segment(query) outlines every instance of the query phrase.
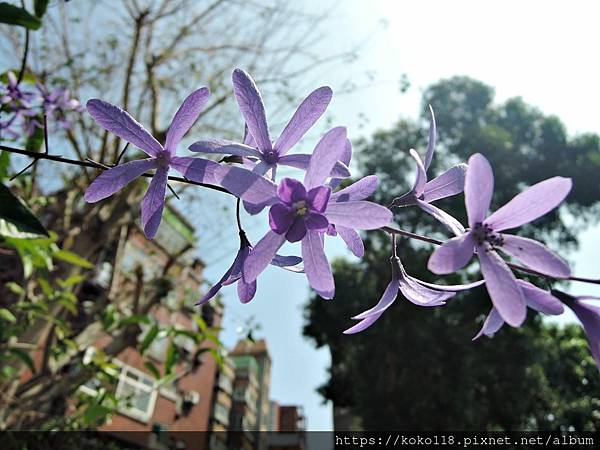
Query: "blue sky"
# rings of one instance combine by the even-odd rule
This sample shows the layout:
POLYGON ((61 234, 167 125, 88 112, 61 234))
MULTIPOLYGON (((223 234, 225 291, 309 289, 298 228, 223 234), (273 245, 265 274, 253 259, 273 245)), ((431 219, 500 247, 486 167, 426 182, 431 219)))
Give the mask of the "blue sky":
MULTIPOLYGON (((468 75, 496 87, 497 101, 519 95, 546 113, 559 115, 570 133, 600 132, 595 106, 600 103, 600 67, 596 60, 600 32, 596 22, 600 11, 594 2, 524 2, 432 1, 410 2, 345 0, 336 10, 330 24, 330 36, 321 43, 324 53, 342 50, 370 35, 358 61, 322 75, 318 82, 339 91, 344 80, 349 76, 361 86, 367 72, 374 74, 374 82, 350 94, 335 96, 329 110, 334 125, 347 125, 351 139, 369 135, 378 128, 388 128, 401 116, 417 118, 422 89, 441 78, 457 75, 468 75), (399 79, 404 72, 412 84, 406 95, 399 92, 399 79)), ((248 305, 240 305, 233 288, 223 289, 226 315, 223 340, 232 346, 238 336, 235 329, 250 316, 255 316, 262 328, 256 335, 267 339, 273 362, 271 397, 279 402, 304 405, 310 430, 330 429, 332 425, 331 405, 324 403, 314 389, 326 380, 330 356, 327 350, 316 350, 301 335, 303 323, 302 308, 309 295, 309 288, 303 276, 271 268, 260 277, 257 297, 248 305)), ((570 258, 575 261, 575 272, 584 276, 593 276, 595 249, 599 241, 597 228, 584 232, 582 249, 570 258)), ((255 243, 266 229, 266 220, 252 218, 249 222, 251 238, 255 243)), ((230 262, 228 257, 206 269, 206 277, 217 280, 230 262)), ((340 244, 329 240, 327 250, 330 256, 350 256, 340 244)), ((307 137, 300 148, 309 152, 319 136, 315 134, 307 137)), ((600 294, 600 290, 584 286, 573 286, 572 291, 600 294)), ((318 6, 319 2, 307 1, 308 6, 318 6)), ((233 221, 230 232, 235 233, 233 221)))

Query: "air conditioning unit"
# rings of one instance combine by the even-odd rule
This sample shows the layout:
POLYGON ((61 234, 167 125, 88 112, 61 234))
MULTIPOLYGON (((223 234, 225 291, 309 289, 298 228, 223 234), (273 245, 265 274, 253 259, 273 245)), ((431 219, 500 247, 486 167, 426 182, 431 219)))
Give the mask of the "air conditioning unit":
POLYGON ((200 394, 196 391, 188 391, 184 393, 183 399, 184 403, 189 403, 187 404, 195 405, 199 403, 200 399, 200 394))

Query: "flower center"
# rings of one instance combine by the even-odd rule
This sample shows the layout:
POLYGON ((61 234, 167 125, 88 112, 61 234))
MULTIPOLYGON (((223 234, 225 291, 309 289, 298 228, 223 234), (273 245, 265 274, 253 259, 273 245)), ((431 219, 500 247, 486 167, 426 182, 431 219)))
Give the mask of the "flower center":
POLYGON ((304 216, 308 211, 308 206, 305 200, 294 202, 292 206, 294 210, 295 215, 299 217, 304 216))
POLYGON ((487 242, 491 247, 492 249, 503 245, 504 241, 503 237, 498 233, 494 232, 494 230, 488 225, 479 222, 474 225, 473 233, 477 244, 482 245, 487 242))
POLYGON ((159 165, 164 168, 168 168, 170 163, 170 156, 169 152, 165 150, 158 154, 156 158, 159 165))
POLYGON ((263 158, 265 162, 269 164, 273 164, 277 162, 278 158, 278 157, 277 153, 273 150, 268 150, 270 151, 265 152, 263 158))

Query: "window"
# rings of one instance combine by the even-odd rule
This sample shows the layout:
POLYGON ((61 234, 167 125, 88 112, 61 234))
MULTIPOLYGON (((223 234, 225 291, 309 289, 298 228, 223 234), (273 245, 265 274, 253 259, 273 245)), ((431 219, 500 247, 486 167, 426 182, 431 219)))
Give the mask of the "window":
POLYGON ((125 403, 119 409, 120 412, 133 418, 146 422, 152 417, 157 394, 157 389, 155 389, 155 380, 142 372, 124 364, 123 363, 116 391, 116 397, 125 403))
POLYGON ((229 409, 225 406, 219 403, 215 403, 214 414, 214 418, 216 419, 221 423, 226 426, 229 424, 229 409))
POLYGON ((232 380, 225 374, 220 372, 218 386, 225 392, 231 394, 232 390, 232 380))

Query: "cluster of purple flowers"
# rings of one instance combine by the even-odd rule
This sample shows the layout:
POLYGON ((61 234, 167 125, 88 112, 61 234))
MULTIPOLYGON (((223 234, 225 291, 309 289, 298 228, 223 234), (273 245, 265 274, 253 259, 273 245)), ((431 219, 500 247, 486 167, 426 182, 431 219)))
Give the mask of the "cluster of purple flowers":
MULTIPOLYGON (((305 274, 310 285, 324 299, 334 298, 335 287, 332 271, 324 250, 325 236, 340 236, 356 256, 363 257, 364 247, 357 230, 371 230, 386 227, 393 219, 392 210, 366 200, 376 190, 378 178, 371 174, 339 190, 340 182, 350 176, 351 145, 344 127, 331 128, 319 141, 311 154, 288 154, 324 113, 332 97, 331 89, 323 86, 311 93, 300 105, 278 138, 272 141, 267 123, 265 105, 255 83, 246 72, 236 69, 233 73, 233 91, 246 126, 243 142, 218 139, 196 141, 189 148, 192 152, 226 155, 227 165, 205 158, 176 156, 177 146, 197 120, 210 95, 207 88, 200 88, 188 96, 174 116, 163 145, 126 112, 114 105, 95 99, 88 101, 87 110, 98 124, 146 153, 148 158, 127 162, 105 171, 90 185, 85 194, 86 202, 97 202, 117 192, 130 182, 150 170, 156 171, 141 204, 141 221, 146 236, 151 239, 156 233, 162 217, 169 170, 173 169, 191 181, 221 186, 243 201, 246 211, 255 215, 268 207, 268 232, 253 246, 240 229, 240 248, 231 266, 219 281, 197 303, 203 303, 214 297, 223 286, 237 283, 239 300, 246 303, 255 296, 257 279, 267 266, 272 265, 305 274), (286 178, 276 181, 278 165, 290 166, 305 171, 303 179, 286 178), (286 242, 301 242, 301 256, 282 256, 277 253, 286 242)), ((452 285, 433 284, 409 276, 398 257, 395 238, 391 265, 392 279, 379 302, 372 308, 354 317, 359 322, 344 332, 351 335, 371 327, 394 302, 399 292, 413 304, 429 307, 442 306, 459 292, 485 285, 493 305, 476 339, 483 335, 492 336, 505 322, 516 328, 525 320, 527 307, 552 315, 561 314, 565 303, 580 317, 589 336, 595 359, 600 362, 600 308, 582 304, 582 299, 542 289, 526 281, 517 279, 502 254, 514 258, 534 273, 558 279, 568 279, 571 270, 562 258, 537 241, 504 233, 542 216, 560 205, 571 189, 571 179, 556 177, 537 183, 488 216, 494 185, 493 172, 487 159, 481 154, 472 155, 467 164, 458 164, 429 181, 427 175, 434 153, 436 136, 435 117, 432 109, 429 142, 424 159, 414 150, 409 151, 416 164, 416 178, 411 191, 393 200, 390 208, 415 205, 434 217, 455 235, 434 251, 427 266, 435 274, 451 274, 466 266, 475 254, 478 258, 483 279, 468 284, 452 285), (431 202, 463 192, 468 219, 467 227, 431 202)), ((30 99, 14 88, 2 97, 2 102, 25 105, 30 99)), ((57 97, 47 93, 44 97, 50 105, 57 97)))
POLYGON ((232 265, 223 277, 198 303, 209 301, 223 285, 237 283, 239 297, 242 302, 249 302, 255 295, 257 278, 269 264, 305 273, 311 286, 324 298, 333 298, 335 288, 331 268, 324 251, 324 236, 339 234, 357 253, 361 253, 362 243, 356 231, 379 228, 391 223, 392 214, 389 209, 365 200, 376 188, 377 177, 366 177, 345 188, 335 192, 340 180, 350 176, 349 167, 351 148, 344 126, 333 128, 321 138, 312 154, 287 154, 324 113, 332 97, 331 88, 322 87, 314 91, 302 102, 277 140, 273 143, 270 137, 263 100, 252 78, 244 71, 237 69, 232 73, 234 93, 247 128, 246 138, 240 143, 221 139, 197 141, 189 147, 190 151, 212 154, 221 154, 238 157, 241 166, 220 164, 205 158, 176 156, 177 145, 194 124, 209 98, 208 88, 201 88, 189 95, 176 113, 168 130, 164 146, 126 112, 102 100, 93 99, 87 102, 87 110, 98 124, 146 153, 149 158, 127 162, 107 170, 95 179, 84 194, 87 202, 95 202, 110 196, 147 171, 156 170, 141 204, 141 221, 146 236, 151 239, 156 233, 162 217, 169 169, 173 169, 192 181, 221 186, 243 201, 248 212, 256 214, 269 206, 269 231, 253 248, 244 233, 240 231, 240 249, 232 265), (286 165, 306 171, 303 181, 285 177, 277 185, 275 179, 278 165, 286 165), (277 255, 284 242, 301 242, 302 257, 277 255), (297 269, 301 261, 304 268, 297 269))
POLYGON ((0 118, 0 132, 2 136, 16 140, 23 136, 32 136, 37 130, 43 128, 43 116, 50 118, 60 127, 67 129, 73 125, 68 117, 69 112, 75 112, 82 113, 84 109, 79 102, 71 97, 68 89, 62 88, 51 90, 41 83, 36 83, 34 88, 28 83, 19 83, 17 78, 12 71, 6 73, 7 84, 0 83, 0 110, 3 114, 0 118))

